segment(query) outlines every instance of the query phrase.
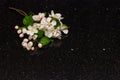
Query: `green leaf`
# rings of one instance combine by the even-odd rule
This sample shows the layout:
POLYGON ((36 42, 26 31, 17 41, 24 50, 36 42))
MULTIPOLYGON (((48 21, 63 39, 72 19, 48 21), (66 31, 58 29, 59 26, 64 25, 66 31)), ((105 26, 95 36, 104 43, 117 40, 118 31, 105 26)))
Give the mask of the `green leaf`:
POLYGON ((29 15, 25 16, 25 18, 24 16, 23 23, 25 26, 32 25, 34 21, 32 18, 32 15, 27 16, 29 15))
POLYGON ((52 39, 51 39, 47 37, 42 37, 40 41, 40 44, 41 42, 42 46, 46 46, 47 45, 51 42, 52 42, 52 39))
POLYGON ((38 38, 39 38, 43 37, 44 31, 40 30, 38 30, 38 34, 37 32, 38 38))
POLYGON ((57 28, 57 27, 61 26, 61 22, 57 19, 53 19, 58 23, 53 27, 57 28))

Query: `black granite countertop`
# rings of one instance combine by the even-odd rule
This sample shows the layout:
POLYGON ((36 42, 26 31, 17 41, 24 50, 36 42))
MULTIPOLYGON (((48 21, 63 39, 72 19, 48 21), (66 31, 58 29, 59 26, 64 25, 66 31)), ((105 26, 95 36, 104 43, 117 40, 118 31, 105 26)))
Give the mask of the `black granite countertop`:
POLYGON ((120 1, 118 0, 23 0, 0 0, 0 80, 120 80, 120 1), (33 51, 26 51, 21 45, 21 41, 16 32, 14 28, 15 24, 21 24, 23 16, 20 15, 14 11, 8 9, 9 6, 21 9, 27 12, 28 13, 32 11, 33 12, 37 14, 39 12, 49 12, 52 10, 56 11, 54 12, 59 12, 63 14, 64 18, 63 22, 70 26, 70 32, 65 38, 60 41, 56 41, 53 45, 55 46, 45 47, 47 48, 37 50, 32 52, 33 51))

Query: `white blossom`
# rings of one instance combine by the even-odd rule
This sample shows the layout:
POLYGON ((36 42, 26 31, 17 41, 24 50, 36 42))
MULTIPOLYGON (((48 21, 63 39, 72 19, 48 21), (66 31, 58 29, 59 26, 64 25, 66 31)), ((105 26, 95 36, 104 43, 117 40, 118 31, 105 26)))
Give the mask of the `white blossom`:
POLYGON ((29 26, 28 25, 28 29, 27 34, 31 36, 35 34, 33 33, 37 33, 38 31, 35 27, 29 26))
POLYGON ((47 17, 49 18, 43 18, 41 21, 41 25, 45 27, 46 29, 50 27, 54 27, 57 23, 54 19, 53 21, 51 17, 47 17))
POLYGON ((20 38, 23 38, 23 40, 21 44, 22 44, 22 46, 28 50, 35 50, 36 43, 35 45, 34 42, 37 43, 35 42, 39 43, 36 45, 40 48, 41 48, 44 46, 39 42, 41 38, 39 40, 39 35, 41 35, 37 32, 40 30, 42 30, 44 34, 43 33, 43 37, 45 36, 49 38, 54 38, 61 39, 62 37, 62 33, 67 34, 68 34, 69 31, 67 26, 62 23, 61 20, 62 19, 63 19, 62 15, 59 13, 54 13, 53 9, 51 12, 51 14, 49 14, 46 18, 45 13, 38 13, 37 15, 33 15, 32 17, 35 22, 36 20, 36 22, 32 24, 34 25, 25 26, 27 27, 21 27, 19 30, 19 26, 16 25, 15 28, 17 30, 17 34, 18 33, 20 38), (59 22, 60 24, 59 26, 57 25, 59 22))
POLYGON ((45 25, 46 30, 53 30, 55 25, 58 23, 54 20, 53 21, 51 17, 48 17, 46 20, 46 22, 44 22, 44 27, 45 25))

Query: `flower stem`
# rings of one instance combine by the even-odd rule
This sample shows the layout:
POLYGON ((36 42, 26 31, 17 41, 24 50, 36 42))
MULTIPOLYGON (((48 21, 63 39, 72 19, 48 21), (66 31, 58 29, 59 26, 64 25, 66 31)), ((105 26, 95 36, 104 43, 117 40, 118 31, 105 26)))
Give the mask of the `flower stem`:
POLYGON ((12 7, 10 7, 8 8, 16 11, 22 15, 25 16, 28 14, 22 10, 12 7))

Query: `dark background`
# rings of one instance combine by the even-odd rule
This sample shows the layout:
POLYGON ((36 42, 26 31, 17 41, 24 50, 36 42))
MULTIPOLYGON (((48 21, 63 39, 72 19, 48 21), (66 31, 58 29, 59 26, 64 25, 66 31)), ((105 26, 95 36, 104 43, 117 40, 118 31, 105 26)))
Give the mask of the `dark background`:
POLYGON ((118 0, 0 0, 0 80, 120 80, 120 33, 120 1, 118 0), (9 6, 13 7, 18 8, 25 11, 27 13, 31 12, 31 11, 37 14, 39 12, 49 12, 52 10, 56 11, 54 12, 59 12, 63 14, 64 18, 63 22, 70 26, 70 32, 65 38, 60 41, 57 41, 52 44, 52 46, 47 47, 43 49, 38 49, 32 52, 33 51, 26 51, 21 45, 21 40, 18 36, 14 28, 15 25, 20 25, 22 22, 23 16, 19 15, 20 14, 16 12, 8 9, 9 6))

